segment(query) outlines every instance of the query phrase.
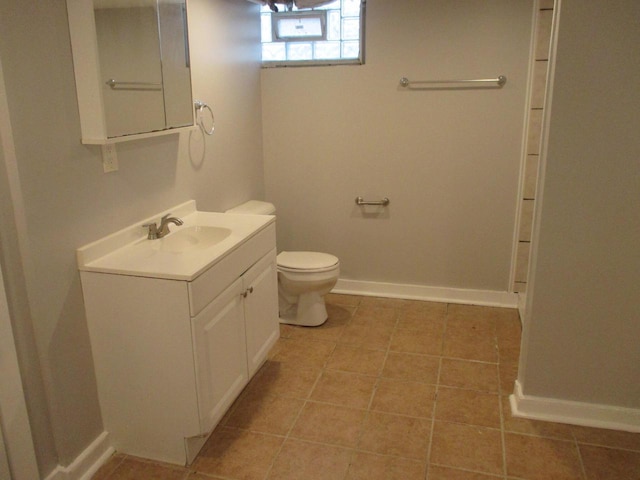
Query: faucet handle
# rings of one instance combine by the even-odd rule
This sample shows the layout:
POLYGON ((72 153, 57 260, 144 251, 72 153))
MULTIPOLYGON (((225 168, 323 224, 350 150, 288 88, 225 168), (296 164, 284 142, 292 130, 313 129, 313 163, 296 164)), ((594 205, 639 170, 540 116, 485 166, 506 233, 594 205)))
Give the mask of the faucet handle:
POLYGON ((148 234, 147 238, 150 240, 157 239, 158 237, 158 228, 156 222, 152 222, 152 223, 142 225, 143 228, 148 228, 148 234))

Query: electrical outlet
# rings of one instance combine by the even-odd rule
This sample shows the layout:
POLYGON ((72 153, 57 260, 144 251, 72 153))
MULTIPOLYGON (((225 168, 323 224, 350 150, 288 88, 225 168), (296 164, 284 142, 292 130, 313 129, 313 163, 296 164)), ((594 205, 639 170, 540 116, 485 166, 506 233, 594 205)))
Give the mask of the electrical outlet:
POLYGON ((116 144, 106 144, 102 145, 102 149, 103 169, 104 173, 114 172, 118 170, 118 162, 116 148, 116 144))

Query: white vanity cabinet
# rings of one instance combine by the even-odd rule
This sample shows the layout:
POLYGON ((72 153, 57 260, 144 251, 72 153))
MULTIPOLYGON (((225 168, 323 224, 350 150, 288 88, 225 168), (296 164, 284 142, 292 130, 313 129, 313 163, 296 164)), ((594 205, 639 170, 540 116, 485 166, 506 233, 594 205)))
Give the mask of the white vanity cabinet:
POLYGON ((215 426, 263 362, 279 336, 275 233, 275 223, 270 223, 222 257, 192 280, 186 280, 101 272, 81 268, 82 286, 104 427, 114 448, 119 452, 182 465, 191 463, 215 426))
POLYGON ((264 257, 254 265, 239 279, 232 284, 192 320, 195 365, 201 426, 203 431, 209 431, 215 426, 248 381, 263 363, 269 351, 279 336, 277 293, 277 277, 275 251, 264 257))

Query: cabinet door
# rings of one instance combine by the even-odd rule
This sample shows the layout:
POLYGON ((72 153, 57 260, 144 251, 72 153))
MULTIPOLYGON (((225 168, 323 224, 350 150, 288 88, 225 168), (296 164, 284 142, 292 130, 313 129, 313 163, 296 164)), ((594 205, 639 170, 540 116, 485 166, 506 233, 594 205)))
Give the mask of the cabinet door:
POLYGON ((248 381, 242 289, 242 280, 238 279, 214 300, 198 315, 192 319, 195 363, 199 414, 202 433, 207 433, 213 429, 248 381))
POLYGON ((278 299, 277 280, 276 251, 272 250, 246 272, 243 276, 245 293, 245 317, 247 345, 247 358, 250 378, 265 360, 269 351, 279 337, 278 299))

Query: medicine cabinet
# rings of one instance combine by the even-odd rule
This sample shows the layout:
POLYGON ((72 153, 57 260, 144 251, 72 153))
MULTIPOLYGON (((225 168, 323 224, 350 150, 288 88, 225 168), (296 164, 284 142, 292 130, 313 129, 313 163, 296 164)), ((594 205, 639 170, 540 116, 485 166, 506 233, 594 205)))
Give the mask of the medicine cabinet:
POLYGON ((106 144, 178 132, 194 126, 194 112, 192 95, 187 20, 186 0, 67 0, 67 5, 83 144, 106 144))

